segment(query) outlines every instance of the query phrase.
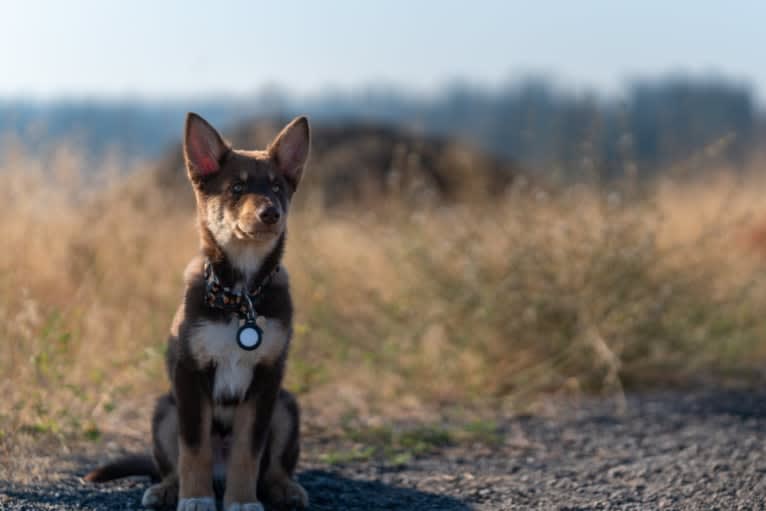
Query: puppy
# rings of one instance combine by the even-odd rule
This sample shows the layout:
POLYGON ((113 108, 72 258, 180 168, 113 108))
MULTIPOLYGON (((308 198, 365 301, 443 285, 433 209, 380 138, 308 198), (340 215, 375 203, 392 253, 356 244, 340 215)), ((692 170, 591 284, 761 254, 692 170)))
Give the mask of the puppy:
POLYGON ((185 294, 172 323, 167 354, 167 368, 172 391, 158 400, 152 421, 153 459, 132 456, 92 471, 85 479, 92 481, 105 481, 129 475, 149 475, 159 482, 146 491, 142 504, 152 508, 174 507, 179 511, 216 511, 215 488, 223 488, 224 511, 263 511, 259 497, 279 508, 307 507, 308 495, 293 477, 299 454, 299 411, 294 397, 281 388, 292 330, 292 306, 287 273, 281 263, 286 237, 286 222, 291 200, 298 186, 309 153, 310 135, 308 120, 302 116, 289 123, 265 150, 244 151, 231 148, 210 124, 192 112, 186 118, 184 150, 187 171, 195 193, 201 249, 185 270, 185 294))

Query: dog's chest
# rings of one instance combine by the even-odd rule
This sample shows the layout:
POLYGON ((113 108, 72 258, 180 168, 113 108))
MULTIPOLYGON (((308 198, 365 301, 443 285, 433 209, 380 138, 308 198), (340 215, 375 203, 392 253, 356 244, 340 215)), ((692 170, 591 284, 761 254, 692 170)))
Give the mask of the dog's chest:
POLYGON ((206 367, 211 365, 215 368, 213 390, 213 397, 215 401, 243 398, 254 376, 254 370, 259 363, 272 363, 281 355, 287 344, 289 336, 289 328, 279 320, 265 317, 265 321, 258 320, 263 332, 262 342, 255 350, 249 351, 242 349, 237 342, 237 333, 240 325, 238 319, 234 318, 228 322, 200 321, 193 329, 190 336, 190 346, 192 355, 201 367, 206 367))

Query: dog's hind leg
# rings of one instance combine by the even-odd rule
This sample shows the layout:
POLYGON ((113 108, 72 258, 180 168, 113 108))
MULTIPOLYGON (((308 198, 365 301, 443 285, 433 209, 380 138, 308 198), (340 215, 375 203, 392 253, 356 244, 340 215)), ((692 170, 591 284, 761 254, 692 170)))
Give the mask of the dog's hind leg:
POLYGON ((151 486, 145 492, 142 498, 142 505, 147 508, 162 510, 171 510, 176 508, 179 490, 177 473, 169 475, 159 483, 151 486))
POLYGON ((157 509, 175 509, 178 499, 179 486, 177 473, 178 453, 178 415, 174 399, 169 393, 158 399, 152 419, 153 454, 162 479, 160 483, 154 485, 147 489, 142 499, 142 506, 157 509))
POLYGON ((304 508, 308 506, 308 495, 301 485, 292 478, 298 461, 300 450, 299 436, 300 432, 300 422, 299 410, 295 397, 285 390, 281 389, 275 407, 270 430, 268 443, 262 459, 261 477, 259 481, 259 493, 263 499, 278 509, 292 509, 296 507, 304 508))

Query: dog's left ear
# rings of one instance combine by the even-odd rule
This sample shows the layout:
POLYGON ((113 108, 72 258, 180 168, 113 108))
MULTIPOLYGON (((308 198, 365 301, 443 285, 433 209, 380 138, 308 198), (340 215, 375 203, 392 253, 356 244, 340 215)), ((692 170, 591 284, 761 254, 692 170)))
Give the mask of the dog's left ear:
POLYGON ((296 188, 301 178, 304 166, 308 157, 310 145, 310 131, 308 119, 302 116, 294 119, 278 134, 268 148, 269 153, 276 163, 279 169, 292 185, 296 188))

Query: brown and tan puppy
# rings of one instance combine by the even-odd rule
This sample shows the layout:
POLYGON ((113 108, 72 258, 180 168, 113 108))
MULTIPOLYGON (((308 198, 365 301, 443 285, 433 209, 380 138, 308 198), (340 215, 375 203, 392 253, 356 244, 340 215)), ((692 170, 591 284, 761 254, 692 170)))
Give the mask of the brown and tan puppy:
POLYGON ((216 511, 214 486, 223 488, 224 511, 262 511, 259 497, 279 508, 307 507, 307 492, 292 478, 299 454, 299 410, 293 397, 281 387, 292 330, 292 307, 287 274, 281 263, 285 243, 287 215, 291 199, 299 183, 309 151, 309 125, 306 117, 298 117, 286 126, 265 151, 247 151, 232 149, 211 125, 195 113, 186 116, 184 152, 188 174, 195 191, 202 253, 187 266, 185 295, 172 324, 167 357, 171 392, 158 400, 152 423, 154 460, 133 456, 102 467, 85 476, 89 481, 105 481, 129 475, 150 475, 159 482, 145 491, 143 505, 156 508, 177 506, 177 511, 216 511))

